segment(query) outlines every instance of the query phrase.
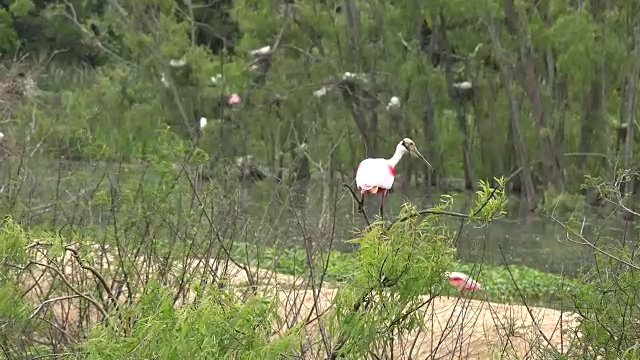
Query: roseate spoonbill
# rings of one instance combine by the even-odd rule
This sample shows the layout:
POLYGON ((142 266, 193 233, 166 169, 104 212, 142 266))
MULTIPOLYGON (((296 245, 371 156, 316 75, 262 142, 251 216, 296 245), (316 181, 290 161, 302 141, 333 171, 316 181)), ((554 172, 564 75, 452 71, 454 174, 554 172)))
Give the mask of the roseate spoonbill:
POLYGON ((230 95, 229 96, 227 101, 229 105, 234 105, 240 103, 241 100, 238 94, 234 93, 230 95))
POLYGON ((395 176, 395 167, 403 156, 408 153, 421 159, 431 168, 431 164, 426 160, 418 150, 413 140, 405 137, 396 147, 396 151, 390 159, 378 158, 368 158, 359 163, 356 175, 356 185, 361 192, 360 207, 361 211, 363 211, 364 194, 373 194, 380 193, 382 196, 380 210, 380 216, 383 216, 384 197, 393 184, 395 176))
POLYGON ((477 282, 466 274, 458 272, 446 272, 444 276, 447 276, 449 281, 454 287, 458 288, 461 292, 465 291, 469 291, 484 290, 480 283, 477 282))

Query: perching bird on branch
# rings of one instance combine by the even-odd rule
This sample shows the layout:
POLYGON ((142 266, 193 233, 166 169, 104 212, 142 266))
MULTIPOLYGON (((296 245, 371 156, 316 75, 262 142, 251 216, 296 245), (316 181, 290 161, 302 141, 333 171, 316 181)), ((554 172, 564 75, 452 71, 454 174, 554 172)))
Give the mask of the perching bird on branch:
POLYGON ((380 193, 382 196, 380 210, 380 216, 383 217, 384 198, 388 190, 390 190, 393 184, 395 176, 395 167, 403 156, 408 153, 422 159, 431 169, 431 164, 423 157, 412 140, 408 138, 404 138, 396 147, 396 151, 390 159, 378 158, 368 158, 362 161, 358 166, 356 177, 356 184, 361 193, 361 197, 359 207, 360 211, 364 211, 363 204, 365 194, 375 194, 380 193))

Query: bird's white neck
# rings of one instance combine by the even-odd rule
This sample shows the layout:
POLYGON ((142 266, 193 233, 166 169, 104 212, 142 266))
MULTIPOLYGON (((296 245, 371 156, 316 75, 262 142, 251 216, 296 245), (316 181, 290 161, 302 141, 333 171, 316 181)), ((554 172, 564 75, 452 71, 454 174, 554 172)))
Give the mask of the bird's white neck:
POLYGON ((397 147, 395 152, 393 156, 388 160, 389 164, 395 168, 398 163, 403 156, 404 156, 407 151, 405 147, 400 144, 397 147))

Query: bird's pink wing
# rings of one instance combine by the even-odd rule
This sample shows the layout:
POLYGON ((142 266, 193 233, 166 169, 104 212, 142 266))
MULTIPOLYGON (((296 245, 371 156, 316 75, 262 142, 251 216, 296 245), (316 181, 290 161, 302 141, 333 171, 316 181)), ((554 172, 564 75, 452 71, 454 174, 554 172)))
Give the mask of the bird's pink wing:
POLYGON ((388 162, 386 159, 369 158, 364 160, 358 165, 358 169, 356 175, 356 184, 358 188, 368 190, 376 186, 385 189, 389 189, 393 186, 395 172, 393 167, 388 162))

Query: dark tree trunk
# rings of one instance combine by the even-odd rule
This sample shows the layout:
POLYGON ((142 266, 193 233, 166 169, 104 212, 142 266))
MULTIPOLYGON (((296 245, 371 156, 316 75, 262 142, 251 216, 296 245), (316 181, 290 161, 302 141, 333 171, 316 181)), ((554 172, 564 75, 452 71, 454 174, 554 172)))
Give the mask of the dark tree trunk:
POLYGON ((520 69, 518 79, 527 96, 539 136, 538 140, 538 144, 543 170, 543 176, 545 183, 554 187, 559 190, 563 190, 563 181, 561 160, 553 130, 550 126, 549 121, 549 116, 543 103, 538 75, 538 71, 530 40, 527 29, 528 25, 524 23, 523 19, 517 11, 513 0, 504 0, 504 11, 507 22, 507 27, 513 36, 517 39, 519 48, 519 64, 520 69))
POLYGON ((424 98, 423 132, 425 137, 426 147, 426 156, 434 167, 433 171, 426 171, 425 176, 426 184, 427 188, 430 185, 436 187, 438 186, 437 170, 439 167, 439 161, 436 162, 432 159, 436 159, 438 151, 436 146, 437 142, 437 135, 435 123, 435 112, 432 99, 427 89, 427 93, 424 98))
POLYGON ((440 32, 438 33, 440 42, 445 54, 445 74, 447 85, 449 95, 456 107, 456 116, 459 128, 462 135, 461 152, 463 169, 465 180, 465 188, 472 191, 474 187, 473 171, 472 170, 470 140, 467 117, 467 107, 466 100, 454 86, 455 81, 452 66, 452 48, 448 40, 446 32, 446 21, 444 16, 441 12, 440 19, 440 32))
MULTIPOLYGON (((594 131, 599 128, 601 116, 601 107, 602 101, 601 97, 602 93, 602 85, 599 79, 596 78, 591 82, 589 90, 585 95, 583 101, 583 111, 582 122, 580 130, 580 142, 579 151, 582 153, 587 153, 591 152, 595 141, 594 131)), ((577 159, 578 168, 582 175, 586 174, 586 166, 587 156, 579 156, 577 159)))
POLYGON ((522 188, 530 211, 534 211, 537 206, 537 199, 530 168, 529 167, 530 162, 526 145, 523 138, 520 126, 520 110, 513 90, 514 84, 512 73, 510 66, 503 58, 504 49, 501 44, 500 35, 497 31, 497 27, 493 24, 489 24, 489 30, 492 40, 494 52, 496 55, 496 59, 499 65, 501 78, 509 104, 509 115, 510 119, 512 140, 514 145, 517 162, 520 169, 519 175, 522 183, 522 188))

